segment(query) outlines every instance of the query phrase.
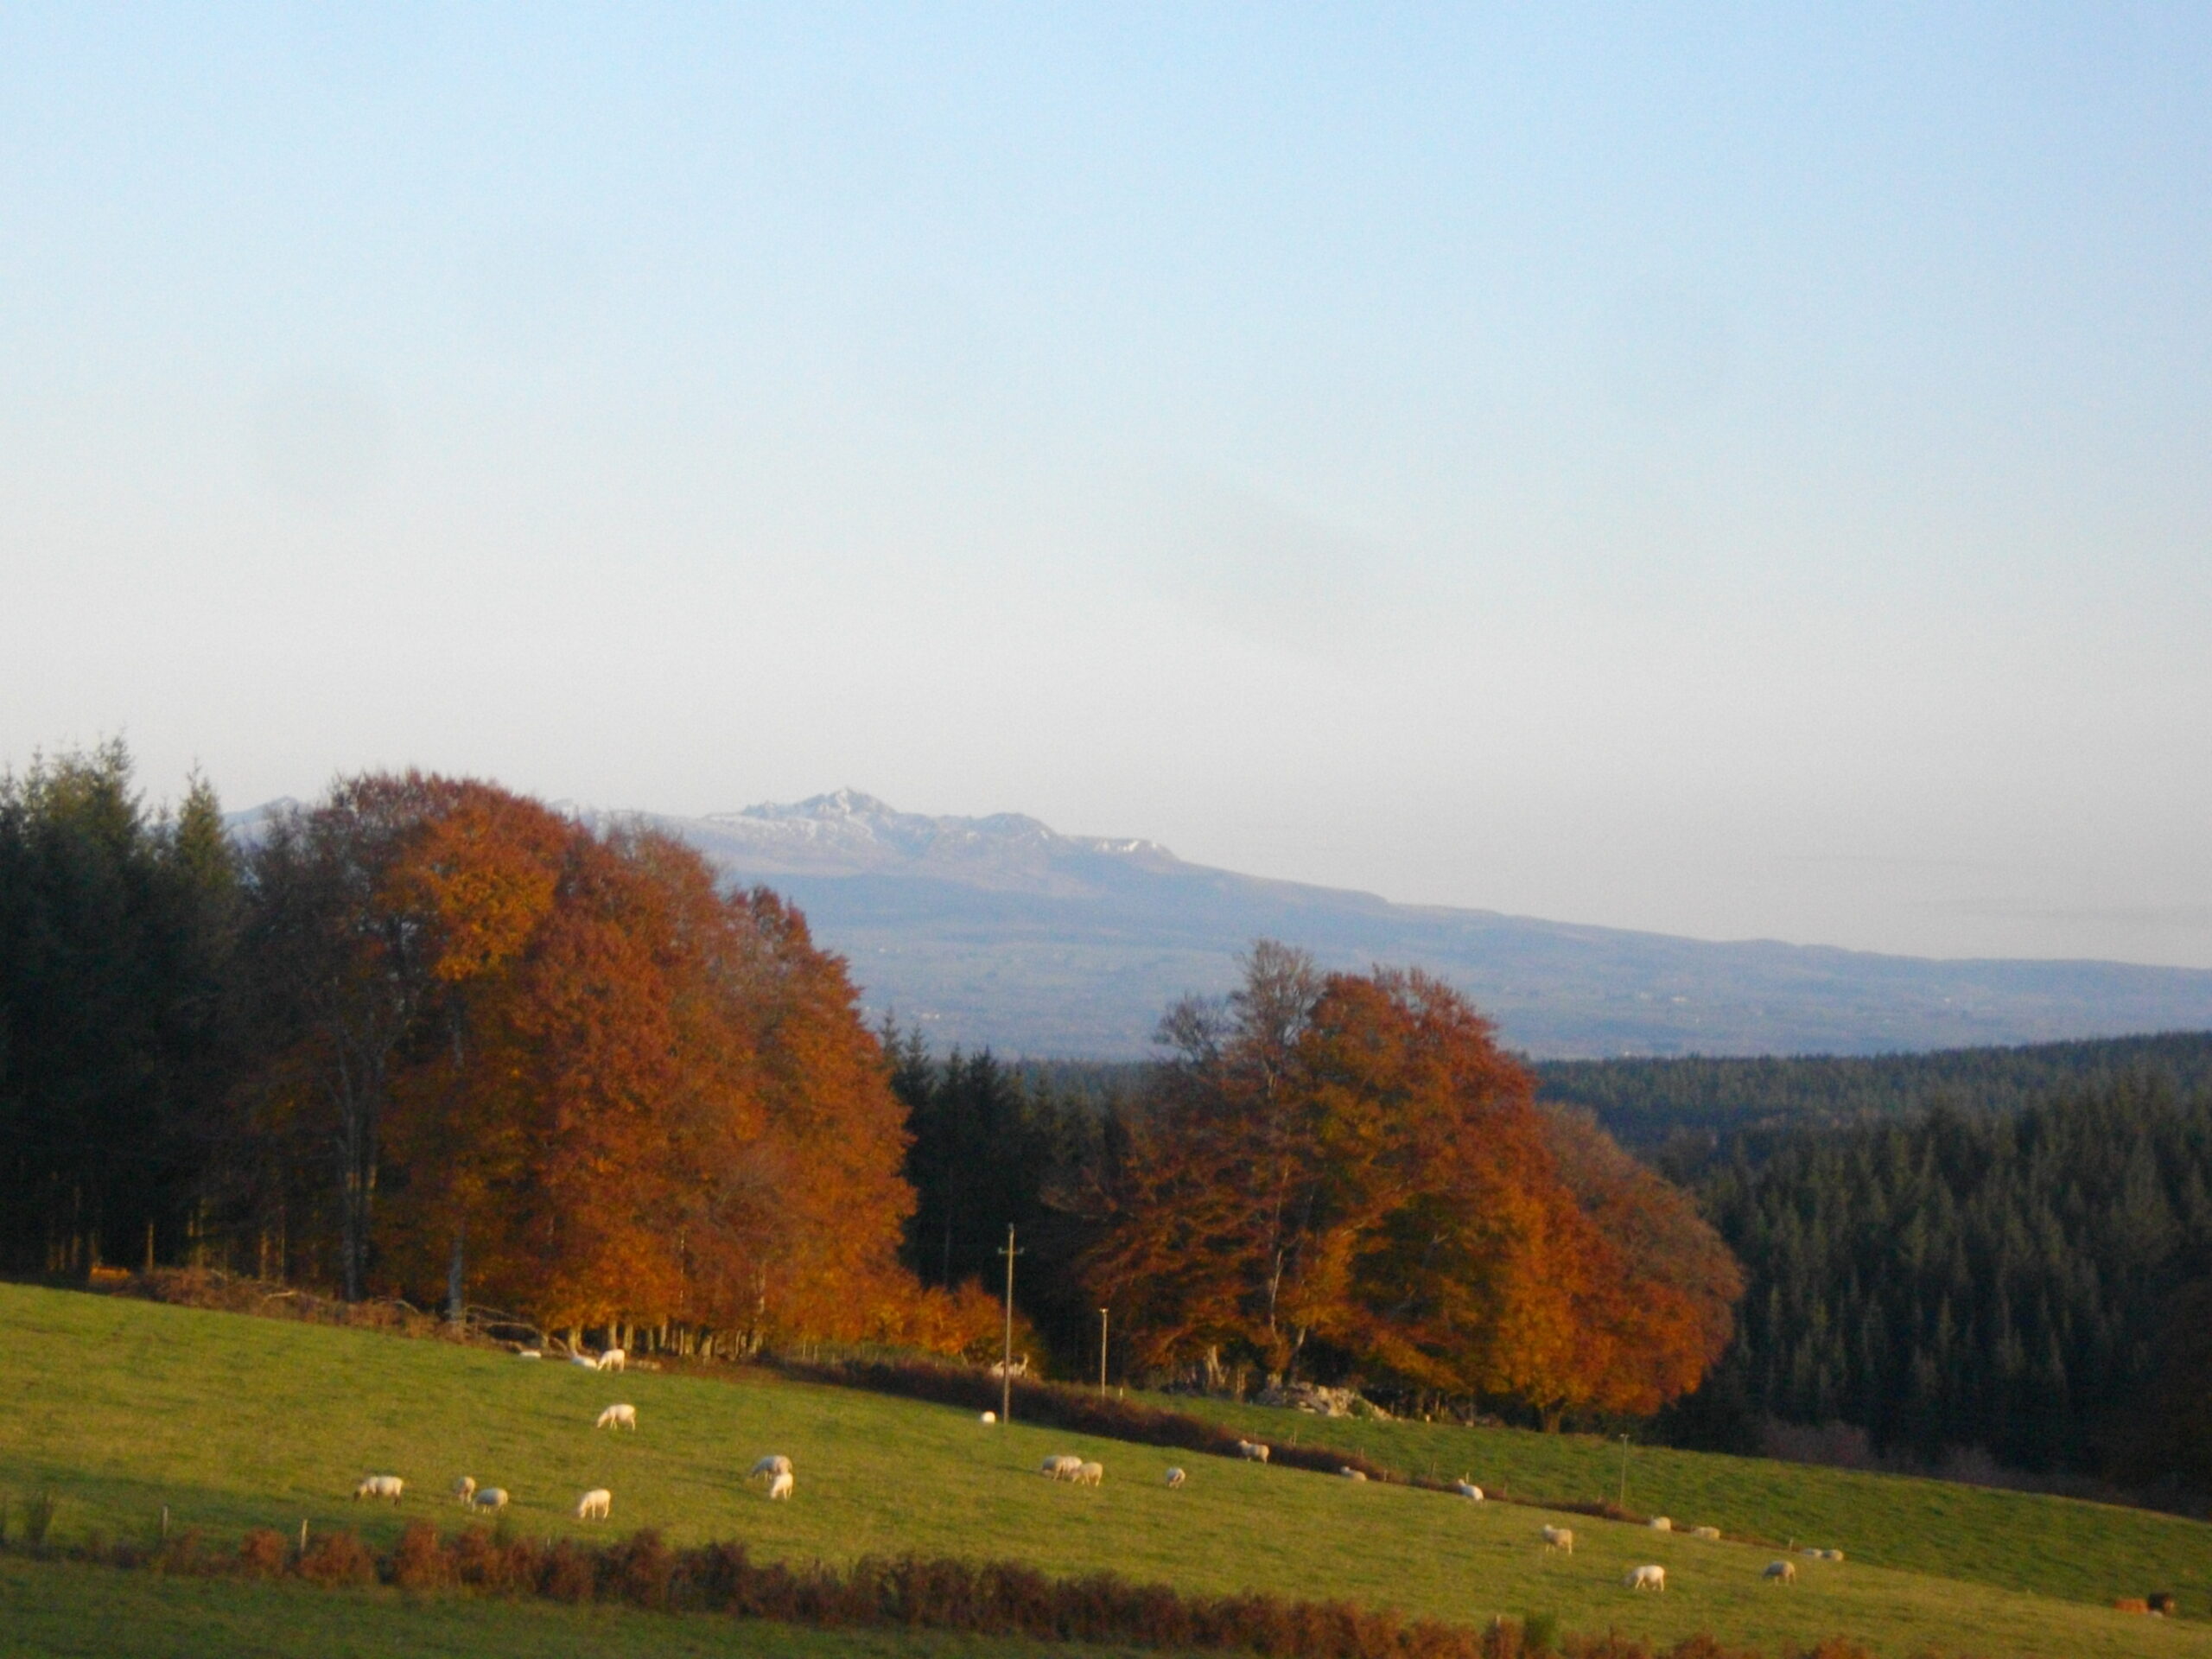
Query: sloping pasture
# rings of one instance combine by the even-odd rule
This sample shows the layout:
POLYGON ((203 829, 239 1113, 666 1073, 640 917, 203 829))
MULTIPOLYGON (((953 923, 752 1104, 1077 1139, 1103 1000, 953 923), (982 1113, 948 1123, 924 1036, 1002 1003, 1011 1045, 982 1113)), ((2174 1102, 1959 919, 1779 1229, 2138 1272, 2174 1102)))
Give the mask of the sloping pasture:
MULTIPOLYGON (((1631 1446, 1626 1453, 1626 1505, 1639 1513, 1668 1516, 1679 1526, 1713 1524, 1731 1535, 1842 1548, 1850 1560, 2108 1605, 2113 1599, 2159 1588, 2182 1595, 2185 1611, 2212 1611, 2212 1525, 2154 1512, 2058 1497, 1759 1459, 1631 1446)), ((1455 1478, 1465 1473, 1488 1491, 1537 1496, 1556 1502, 1618 1502, 1623 1493, 1621 1444, 1586 1435, 1544 1435, 1524 1430, 1318 1417, 1216 1400, 1152 1395, 1149 1402, 1220 1422, 1254 1440, 1351 1448, 1396 1471, 1455 1478)))
MULTIPOLYGON (((1016 1558, 1057 1573, 1105 1569, 1194 1590, 1346 1598, 1471 1624, 1541 1609, 1573 1628, 1622 1630, 1667 1641, 1698 1630, 1770 1649, 1848 1632, 1892 1653, 2212 1656, 2212 1624, 2144 1619, 2075 1602, 1862 1562, 1804 1564, 1793 1591, 1759 1580, 1770 1551, 1565 1516, 1013 1426, 986 1429, 969 1414, 844 1389, 635 1373, 618 1378, 456 1346, 54 1291, 1 1286, 0 1491, 59 1493, 58 1532, 149 1535, 164 1503, 176 1523, 231 1537, 253 1525, 352 1527, 385 1541, 410 1517, 461 1523, 444 1487, 462 1472, 515 1493, 509 1524, 549 1536, 588 1529, 568 1513, 579 1491, 603 1484, 614 1493, 613 1528, 658 1527, 677 1541, 740 1537, 761 1556, 843 1560, 873 1552, 1016 1558), (1102 1489, 1082 1491, 1035 1475, 1041 1457, 1064 1449, 1102 1460, 1109 1473, 1102 1489), (772 1504, 743 1477, 754 1457, 787 1452, 799 1470, 796 1500, 772 1504), (399 1472, 410 1484, 399 1508, 351 1502, 353 1483, 369 1471, 399 1472), (1619 1583, 1625 1567, 1644 1560, 1668 1566, 1669 1594, 1634 1595, 1619 1583), (1535 1533, 1547 1517, 1573 1524, 1582 1543, 1573 1557, 1541 1554, 1535 1533), (638 1405, 640 1432, 594 1431, 593 1415, 617 1399, 638 1405), (1191 1469, 1182 1491, 1160 1484, 1171 1460, 1191 1469)), ((2094 1552, 2105 1510, 2082 1505, 2081 1548, 2094 1552)))

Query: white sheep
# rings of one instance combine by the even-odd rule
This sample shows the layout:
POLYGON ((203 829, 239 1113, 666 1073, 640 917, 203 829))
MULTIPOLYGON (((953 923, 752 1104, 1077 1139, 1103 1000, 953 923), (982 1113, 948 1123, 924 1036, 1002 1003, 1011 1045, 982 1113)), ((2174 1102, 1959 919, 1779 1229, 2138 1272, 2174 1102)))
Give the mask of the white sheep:
POLYGON ((766 1496, 769 1500, 789 1500, 795 1489, 795 1477, 786 1469, 775 1473, 769 1485, 766 1496))
POLYGON ((1341 1477, 1357 1483, 1364 1483, 1368 1478, 1364 1472, 1347 1465, 1340 1467, 1338 1472, 1341 1477))
POLYGON ((525 1360, 540 1360, 543 1357, 541 1351, 534 1348, 526 1348, 516 1351, 515 1357, 525 1360))
POLYGON ((1260 1462, 1264 1464, 1269 1461, 1270 1448, 1265 1444, 1240 1440, 1237 1443, 1237 1454, 1241 1459, 1260 1462))
POLYGON ((1764 1570, 1762 1576, 1764 1580, 1774 1580, 1784 1585, 1794 1585, 1796 1580, 1796 1569, 1794 1563, 1785 1559, 1777 1559, 1770 1562, 1764 1570))
POLYGON ((582 1494, 575 1505, 575 1515, 578 1520, 604 1520, 608 1518, 611 1508, 611 1492, 606 1488, 592 1490, 582 1494))
POLYGON ((1664 1593, 1666 1586, 1666 1571, 1662 1565, 1647 1564, 1632 1567, 1623 1581, 1625 1586, 1634 1591, 1654 1589, 1664 1593))
POLYGON ((1571 1529, 1548 1524, 1541 1528, 1541 1535, 1545 1551, 1562 1550, 1570 1554, 1573 1553, 1576 1537, 1571 1529))
POLYGON ((598 1370, 598 1361, 591 1356, 580 1352, 575 1352, 569 1355, 569 1362, 573 1366, 598 1370))
POLYGON ((397 1505, 402 1499, 404 1482, 398 1476, 386 1474, 365 1476, 357 1485, 353 1495, 355 1501, 364 1498, 388 1499, 397 1505))
POLYGON ((1650 1529, 1661 1532, 1669 1532, 1672 1530, 1672 1522, 1669 1517, 1663 1516, 1651 1517, 1647 1524, 1650 1529))
POLYGON ((1166 1471, 1165 1484, 1169 1489, 1178 1489, 1184 1484, 1186 1478, 1185 1470, 1179 1466, 1172 1466, 1166 1471))
POLYGON ((634 1432, 638 1427, 636 1408, 631 1403, 609 1404, 596 1418, 594 1427, 600 1428, 626 1427, 634 1432))
POLYGON ((602 1372, 623 1372, 626 1368, 626 1354, 625 1350, 617 1347, 608 1349, 600 1355, 596 1363, 596 1369, 602 1372))
POLYGON ((980 1420, 981 1423, 986 1426, 995 1425, 998 1420, 995 1411, 987 1409, 981 1413, 980 1420))
POLYGON ((510 1500, 508 1492, 504 1489, 495 1487, 480 1488, 474 1493, 470 1502, 478 1510, 497 1512, 506 1507, 510 1500))
POLYGON ((1691 1536, 1698 1539, 1710 1541, 1719 1541, 1722 1535, 1718 1528, 1707 1525, 1702 1525, 1692 1529, 1691 1536))
POLYGON ((1096 1487, 1103 1484, 1103 1465, 1096 1461, 1082 1461, 1072 1477, 1074 1482, 1079 1485, 1096 1487))
POLYGON ((1017 1377, 1027 1376, 1029 1368, 1029 1356, 1026 1352, 1009 1366, 1004 1360, 992 1362, 986 1375, 995 1379, 1001 1379, 1010 1376, 1017 1377))
POLYGON ((1046 1457, 1039 1467, 1039 1473, 1054 1480, 1071 1480, 1076 1478, 1083 1465, 1083 1459, 1078 1456, 1068 1454, 1058 1454, 1046 1457))
POLYGON ((1453 1490, 1457 1494, 1474 1502, 1482 1502, 1484 1498, 1484 1491, 1480 1487, 1463 1478, 1460 1482, 1456 1483, 1453 1490))
POLYGON ((1820 1553, 1821 1560, 1840 1563, 1845 1560, 1844 1552, 1838 1548, 1823 1548, 1820 1553))
POLYGON ((478 1485, 473 1477, 463 1475, 454 1481, 450 1490, 456 1501, 464 1505, 469 1504, 475 1493, 478 1485))
POLYGON ((789 1457, 782 1454, 766 1454, 759 1459, 748 1472, 747 1479, 766 1476, 772 1477, 791 1474, 792 1464, 789 1457))

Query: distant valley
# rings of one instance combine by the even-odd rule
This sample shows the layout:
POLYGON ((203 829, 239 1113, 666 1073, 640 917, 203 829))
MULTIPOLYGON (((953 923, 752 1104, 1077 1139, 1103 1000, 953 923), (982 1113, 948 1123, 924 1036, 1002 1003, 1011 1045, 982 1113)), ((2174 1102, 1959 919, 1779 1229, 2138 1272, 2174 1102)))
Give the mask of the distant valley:
POLYGON ((803 908, 818 940, 847 957, 870 1007, 925 1032, 937 1047, 988 1046, 1006 1054, 1113 1058, 1145 1055, 1162 1007, 1186 992, 1219 993, 1234 982, 1236 955, 1259 936, 1305 946, 1328 966, 1419 965, 1446 977, 1498 1022, 1504 1042, 1538 1058, 1678 1054, 1876 1053, 2212 1027, 2212 971, 2077 961, 1930 960, 1761 941, 1715 943, 1462 909, 1391 904, 1367 893, 1270 880, 1187 863, 1151 841, 1066 836, 1023 815, 938 818, 899 811, 866 794, 849 791, 701 818, 569 808, 593 822, 646 823, 690 842, 734 881, 770 885, 803 908))

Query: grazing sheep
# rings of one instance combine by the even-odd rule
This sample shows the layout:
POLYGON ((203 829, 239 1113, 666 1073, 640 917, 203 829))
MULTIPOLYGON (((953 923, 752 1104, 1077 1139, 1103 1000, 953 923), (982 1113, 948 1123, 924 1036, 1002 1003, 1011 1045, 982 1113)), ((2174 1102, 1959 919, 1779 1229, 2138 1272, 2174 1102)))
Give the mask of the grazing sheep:
POLYGON ((575 1509, 575 1518, 579 1520, 604 1520, 608 1518, 611 1507, 611 1493, 607 1488, 590 1490, 581 1496, 575 1509))
POLYGON ((636 1408, 632 1403, 618 1403, 608 1406, 598 1415, 594 1425, 595 1428, 627 1427, 634 1432, 638 1427, 636 1408))
POLYGON ((1165 1484, 1170 1489, 1178 1489, 1184 1484, 1186 1478, 1185 1472, 1180 1466, 1168 1468, 1165 1476, 1165 1484))
POLYGON ((2146 1597, 2147 1607, 2152 1613, 2170 1617, 2174 1616, 2177 1611, 2176 1598, 2172 1592, 2153 1592, 2146 1597))
POLYGON ((600 1355, 596 1363, 596 1369, 602 1372, 623 1372, 626 1365, 626 1354, 625 1350, 618 1347, 608 1349, 600 1355))
POLYGON ((1004 1360, 993 1362, 988 1370, 987 1375, 995 1379, 1006 1377, 1010 1375, 1017 1377, 1027 1376, 1029 1367, 1029 1356, 1025 1353, 1009 1367, 1004 1360))
POLYGON ((1709 1541, 1717 1541, 1722 1536, 1719 1529, 1712 1526, 1699 1526, 1692 1529, 1691 1535, 1695 1538, 1709 1541))
POLYGON ((388 1499, 397 1505, 402 1500, 404 1480, 397 1475, 367 1475, 357 1485, 353 1495, 355 1501, 364 1498, 388 1499))
POLYGON ((515 1357, 527 1360, 539 1360, 543 1357, 540 1350, 533 1348, 526 1348, 516 1351, 515 1357))
POLYGON ((1845 1560, 1844 1552, 1837 1548, 1823 1548, 1819 1552, 1821 1559, 1828 1561, 1840 1563, 1845 1560))
POLYGON ((1663 1593, 1666 1586, 1666 1571, 1662 1565, 1646 1564, 1632 1567, 1623 1581, 1625 1586, 1638 1592, 1649 1589, 1655 1589, 1663 1593))
POLYGON ((1355 1482, 1364 1483, 1369 1478, 1362 1471, 1347 1465, 1341 1466, 1338 1471, 1339 1476, 1355 1482))
POLYGON ((1785 1559, 1778 1559, 1770 1562, 1761 1575, 1765 1580, 1775 1580, 1784 1585, 1794 1585, 1796 1579, 1796 1569, 1794 1563, 1785 1559))
POLYGON ((789 1469, 776 1472, 769 1484, 766 1496, 769 1500, 788 1500, 795 1489, 795 1478, 789 1469))
POLYGON ((1818 1547, 1803 1547, 1798 1553, 1808 1559, 1819 1560, 1825 1559, 1825 1552, 1818 1547))
POLYGON ((1082 1461, 1072 1477, 1075 1483, 1079 1485, 1096 1487, 1102 1484, 1104 1471, 1101 1463, 1095 1461, 1082 1461))
POLYGON ((569 1355, 569 1363, 574 1366, 597 1370, 599 1366, 596 1359, 590 1356, 579 1352, 569 1355))
POLYGON ((1045 1459, 1039 1467, 1040 1474, 1055 1480, 1075 1479, 1083 1465, 1083 1460, 1080 1457, 1069 1454, 1056 1454, 1045 1459))
POLYGON ((474 1492, 470 1501, 474 1508, 494 1512, 503 1510, 509 1503, 509 1493, 503 1488, 489 1487, 480 1489, 474 1492))
POLYGON ((1270 1449, 1267 1445, 1240 1440, 1237 1443, 1237 1454, 1241 1459, 1265 1463, 1269 1460, 1270 1449))
POLYGON ((1672 1522, 1669 1517, 1663 1516, 1652 1517, 1647 1523, 1650 1529, 1662 1532, 1669 1532, 1672 1530, 1672 1522))
POLYGON ((1481 1502, 1485 1498, 1482 1488, 1463 1478, 1460 1482, 1456 1483, 1453 1490, 1457 1494, 1471 1501, 1481 1502))
POLYGON ((1541 1535, 1545 1551, 1562 1550, 1570 1554, 1573 1553, 1575 1542, 1574 1534, 1571 1529, 1548 1524, 1541 1528, 1541 1535))
POLYGON ((765 1475, 772 1478, 792 1473, 792 1464, 789 1457, 780 1454, 767 1454, 759 1459, 750 1470, 747 1479, 755 1478, 765 1475))
POLYGON ((476 1491, 476 1483, 473 1477, 463 1475, 454 1481, 450 1489, 456 1501, 465 1505, 471 1502, 476 1491))
POLYGON ((994 1425, 998 1421, 995 1411, 986 1409, 981 1414, 980 1421, 984 1425, 988 1426, 994 1425))

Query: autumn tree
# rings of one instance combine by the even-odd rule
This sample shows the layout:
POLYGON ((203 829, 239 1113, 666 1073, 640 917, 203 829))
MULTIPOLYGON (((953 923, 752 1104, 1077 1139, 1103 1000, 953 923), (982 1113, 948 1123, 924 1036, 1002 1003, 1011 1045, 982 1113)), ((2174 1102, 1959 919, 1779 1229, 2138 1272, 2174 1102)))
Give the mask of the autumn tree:
POLYGON ((326 1144, 338 1175, 339 1251, 350 1294, 373 1282, 416 1294, 442 1280, 454 1302, 465 1289, 559 1327, 683 1320, 764 1340, 782 1333, 856 1336, 947 1323, 895 1260, 912 1193, 900 1177, 904 1117, 841 963, 815 949, 798 915, 766 891, 725 894, 697 853, 664 836, 620 829, 603 835, 492 785, 412 776, 353 780, 321 807, 277 826, 256 858, 257 940, 264 942, 286 1031, 257 1083, 257 1109, 283 1133, 326 1144))
POLYGON ((1244 985, 1223 1004, 1183 1003, 1168 1013, 1162 1033, 1176 1052, 1106 1195, 1111 1220, 1086 1269, 1152 1363, 1231 1352, 1286 1376, 1313 1359, 1377 1371, 1406 1385, 1523 1399, 1553 1424, 1571 1407, 1647 1409, 1697 1380, 1712 1340, 1685 1294, 1644 1300, 1649 1287, 1624 1255, 1639 1224, 1658 1230, 1682 1218, 1592 1152, 1590 1205, 1567 1182, 1526 1073, 1494 1046, 1489 1026, 1451 988, 1419 971, 1323 976, 1302 953, 1265 943, 1249 957, 1244 985))
POLYGON ((383 1126, 403 1049, 421 1034, 423 1001, 433 982, 425 916, 395 893, 391 876, 411 842, 452 804, 461 786, 412 772, 372 775, 341 782, 321 805, 274 818, 248 860, 241 956, 264 1058, 243 1091, 244 1112, 261 1169, 246 1181, 261 1211, 275 1211, 283 1227, 311 1239, 326 1189, 299 1179, 302 1166, 320 1162, 330 1171, 336 1276, 348 1300, 363 1296, 380 1179, 383 1126))

